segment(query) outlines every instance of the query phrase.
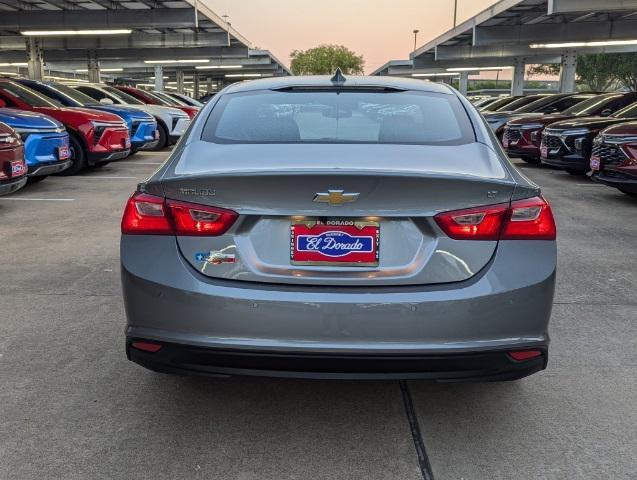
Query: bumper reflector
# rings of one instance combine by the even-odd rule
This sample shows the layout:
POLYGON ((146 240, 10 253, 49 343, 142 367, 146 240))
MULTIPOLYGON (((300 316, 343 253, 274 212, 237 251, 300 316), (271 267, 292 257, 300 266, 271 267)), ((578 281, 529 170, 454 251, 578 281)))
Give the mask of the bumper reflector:
POLYGON ((148 342, 134 342, 130 345, 136 349, 152 353, 154 353, 158 351, 162 348, 162 345, 148 342))
POLYGON ((542 352, 538 350, 524 350, 522 351, 518 351, 508 352, 509 356, 513 359, 517 361, 522 361, 527 360, 541 356, 542 352))

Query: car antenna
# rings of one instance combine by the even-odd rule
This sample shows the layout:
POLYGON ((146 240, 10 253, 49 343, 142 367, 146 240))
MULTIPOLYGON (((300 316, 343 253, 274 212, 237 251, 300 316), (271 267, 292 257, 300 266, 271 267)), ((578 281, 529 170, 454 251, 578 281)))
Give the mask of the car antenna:
POLYGON ((333 84, 340 85, 341 85, 345 83, 346 79, 342 73, 342 72, 339 66, 337 68, 333 77, 332 76, 330 80, 333 84))

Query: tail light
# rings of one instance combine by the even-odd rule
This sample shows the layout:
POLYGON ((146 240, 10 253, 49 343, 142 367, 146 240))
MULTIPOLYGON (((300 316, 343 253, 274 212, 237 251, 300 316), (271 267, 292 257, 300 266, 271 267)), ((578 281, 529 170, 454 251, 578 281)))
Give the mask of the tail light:
POLYGON ((554 240, 556 236, 556 227, 550 206, 543 197, 534 197, 527 199, 514 201, 509 204, 500 204, 440 213, 434 217, 437 223, 447 236, 454 239, 467 240, 554 240))
POLYGON ((508 352, 509 356, 513 359, 517 361, 523 361, 528 360, 542 356, 542 352, 538 350, 522 350, 520 351, 516 351, 508 352))
POLYGON ((129 198, 125 208, 121 225, 121 231, 125 234, 171 235, 188 236, 219 236, 226 232, 236 220, 238 216, 236 212, 229 210, 186 202, 171 200, 143 193, 137 192, 129 198))

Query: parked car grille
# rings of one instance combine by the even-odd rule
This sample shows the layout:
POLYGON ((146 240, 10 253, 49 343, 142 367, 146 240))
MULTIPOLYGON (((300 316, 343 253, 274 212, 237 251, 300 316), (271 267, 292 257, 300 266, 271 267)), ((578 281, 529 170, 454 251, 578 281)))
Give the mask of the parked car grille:
POLYGON ((626 161, 627 157, 624 153, 619 146, 595 142, 597 143, 593 143, 592 154, 599 157, 603 165, 611 165, 620 166, 626 161))
POLYGON ((130 135, 131 137, 135 135, 141 123, 141 121, 139 120, 133 120, 131 126, 131 131, 130 135))
POLYGON ((511 142, 515 142, 519 140, 520 140, 521 136, 522 136, 520 130, 517 129, 505 128, 504 132, 503 137, 511 142))
POLYGON ((559 149, 561 148, 563 144, 560 138, 556 136, 544 134, 542 138, 542 143, 543 143, 547 146, 549 150, 559 149))

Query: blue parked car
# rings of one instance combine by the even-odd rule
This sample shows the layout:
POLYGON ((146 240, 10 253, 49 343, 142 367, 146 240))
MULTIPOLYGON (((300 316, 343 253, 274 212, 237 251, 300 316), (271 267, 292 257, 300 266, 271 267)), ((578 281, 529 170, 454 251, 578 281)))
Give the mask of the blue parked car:
POLYGON ((158 141, 157 124, 155 118, 151 115, 141 110, 132 107, 121 105, 105 105, 86 95, 81 92, 66 85, 54 82, 44 81, 43 82, 25 79, 18 79, 17 82, 42 94, 66 107, 85 107, 115 114, 122 118, 128 126, 131 142, 131 154, 158 141))
POLYGON ((64 126, 54 119, 46 115, 7 108, 0 108, 0 121, 12 127, 20 136, 24 144, 24 153, 27 166, 27 174, 30 181, 34 182, 42 180, 52 174, 63 171, 71 165, 69 146, 69 136, 64 126))

